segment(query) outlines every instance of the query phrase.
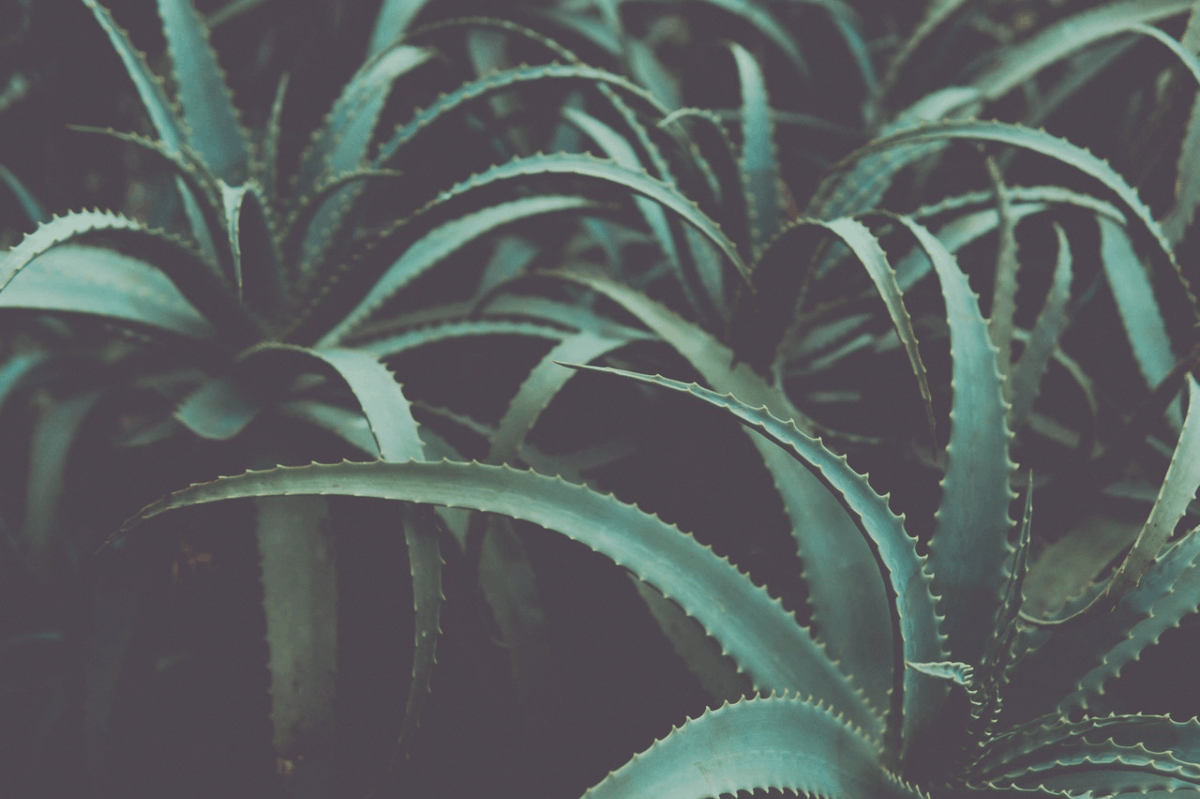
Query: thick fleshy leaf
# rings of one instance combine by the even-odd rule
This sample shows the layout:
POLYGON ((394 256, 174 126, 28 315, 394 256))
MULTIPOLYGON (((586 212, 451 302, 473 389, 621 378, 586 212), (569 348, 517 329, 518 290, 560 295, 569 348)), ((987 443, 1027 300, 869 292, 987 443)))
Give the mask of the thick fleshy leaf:
MULTIPOLYGON (((1119 224, 1105 217, 1099 217, 1101 262, 1123 326, 1138 367, 1149 388, 1156 388, 1176 364, 1176 360, 1162 312, 1156 299, 1150 279, 1129 240, 1128 232, 1119 224)), ((1183 418, 1177 403, 1168 408, 1168 419, 1177 429, 1183 418)))
POLYGON ((1077 13, 1049 26, 1020 44, 1000 50, 984 72, 974 79, 973 83, 989 100, 994 100, 1027 81, 1044 68, 1099 40, 1127 31, 1137 23, 1151 23, 1188 11, 1192 0, 1156 0, 1150 3, 1139 0, 1119 0, 1077 13))
POLYGON ((947 464, 930 549, 935 588, 947 612, 944 627, 953 659, 969 663, 978 663, 993 625, 1005 579, 1005 563, 1010 552, 1006 536, 1012 523, 1008 513, 1009 502, 1015 497, 1009 485, 1015 467, 1007 455, 1010 435, 1006 422, 1008 407, 1004 400, 1001 377, 987 325, 980 312, 978 298, 951 254, 924 227, 905 217, 897 217, 926 251, 940 280, 950 335, 953 393, 950 437, 946 449, 947 464))
POLYGON ((0 291, 34 259, 57 245, 69 242, 89 234, 103 234, 130 251, 134 256, 160 271, 175 284, 181 294, 212 322, 216 322, 219 331, 236 341, 258 338, 256 326, 241 309, 228 285, 183 242, 166 233, 148 229, 139 222, 117 214, 95 211, 82 211, 55 218, 27 236, 0 261, 0 291))
POLYGON ((576 366, 599 373, 611 374, 663 387, 694 396, 727 412, 802 463, 841 502, 874 555, 880 577, 888 587, 893 646, 893 690, 885 746, 898 753, 912 741, 913 734, 937 711, 945 695, 945 687, 926 680, 904 664, 942 661, 946 659, 925 559, 917 554, 915 540, 904 530, 903 518, 892 514, 886 499, 873 491, 865 477, 852 470, 844 457, 833 454, 821 441, 800 432, 792 422, 783 422, 764 408, 752 408, 730 395, 723 396, 697 385, 609 368, 576 366))
POLYGON ((742 135, 741 174, 750 217, 751 239, 751 252, 757 257, 780 228, 782 220, 782 197, 778 184, 780 171, 775 145, 770 105, 764 75, 753 55, 738 44, 730 43, 729 48, 733 54, 739 77, 742 102, 741 111, 742 135))
POLYGON ((391 297, 409 283, 472 241, 491 232, 504 225, 544 214, 585 209, 596 205, 585 198, 562 195, 544 195, 523 198, 493 205, 482 210, 465 215, 434 228, 404 250, 403 254, 373 283, 366 295, 327 332, 320 339, 317 346, 326 347, 334 345, 348 335, 391 297))
POLYGON ((451 506, 504 514, 555 530, 594 549, 649 582, 698 620, 751 677, 759 690, 795 690, 838 708, 850 723, 868 730, 878 730, 879 722, 858 693, 823 651, 778 601, 708 549, 674 527, 612 497, 560 479, 499 466, 444 461, 398 463, 394 462, 323 464, 250 473, 192 486, 154 503, 129 520, 115 538, 119 540, 144 521, 171 509, 240 497, 314 494, 366 496, 451 506))
POLYGON ((250 155, 248 137, 241 125, 221 68, 209 41, 207 26, 189 0, 158 0, 158 8, 172 63, 179 98, 187 128, 187 141, 202 157, 205 164, 213 174, 231 184, 239 183, 245 179, 250 155))
POLYGON ((491 440, 487 462, 492 463, 507 462, 517 454, 526 435, 531 431, 541 414, 550 404, 574 373, 561 367, 557 362, 588 363, 629 343, 628 339, 616 337, 601 337, 585 331, 565 339, 542 358, 522 383, 498 424, 491 440))
POLYGON ((412 21, 420 12, 428 0, 384 0, 381 6, 373 26, 367 54, 368 60, 377 55, 404 35, 412 21))
POLYGON ((1115 194, 1148 231, 1158 247, 1159 254, 1169 262, 1186 292, 1193 308, 1199 308, 1189 283, 1176 260, 1170 244, 1147 206, 1142 202, 1134 188, 1105 162, 1081 147, 1047 133, 1022 126, 998 122, 946 121, 912 128, 875 140, 844 159, 832 172, 826 182, 839 183, 837 176, 868 155, 913 144, 953 140, 988 141, 1029 150, 1055 159, 1098 181, 1115 194))
POLYGON ((46 251, 32 260, 0 294, 0 308, 9 308, 89 314, 155 328, 192 339, 211 340, 217 337, 211 324, 180 293, 177 287, 158 270, 139 260, 106 248, 81 245, 60 245, 46 251))
POLYGON ((823 707, 798 698, 774 696, 745 700, 713 710, 686 722, 585 793, 585 799, 694 799, 753 790, 770 789, 838 799, 917 799, 924 794, 903 784, 883 767, 877 744, 863 737, 840 717, 835 708, 823 707))
MULTIPOLYGON (((817 635, 862 688, 874 708, 886 708, 894 677, 890 645, 891 629, 885 592, 873 554, 836 498, 799 462, 773 443, 746 430, 772 476, 787 514, 804 568, 810 606, 817 635), (843 587, 850 582, 861 588, 848 594, 843 587)), ((781 390, 768 384, 744 363, 735 363, 732 352, 712 336, 641 293, 609 279, 595 275, 556 273, 556 277, 578 281, 619 304, 682 355, 713 389, 745 398, 748 404, 764 406, 779 418, 790 418, 801 427, 809 424, 781 390)))
POLYGON ((1067 313, 1072 277, 1072 257, 1069 242, 1061 227, 1055 224, 1058 250, 1051 286, 1025 348, 1011 373, 1011 407, 1009 419, 1010 430, 1022 429, 1040 390, 1041 382, 1059 340, 1069 321, 1067 313))

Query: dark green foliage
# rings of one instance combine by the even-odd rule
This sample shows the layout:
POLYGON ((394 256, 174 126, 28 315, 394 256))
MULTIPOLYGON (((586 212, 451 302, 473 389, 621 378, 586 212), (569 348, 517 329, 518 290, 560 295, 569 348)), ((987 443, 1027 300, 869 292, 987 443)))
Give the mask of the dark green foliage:
POLYGON ((710 796, 772 791, 824 797, 1101 796, 1200 790, 1200 699, 1180 664, 1194 662, 1200 587, 1194 501, 1200 477, 1195 285, 1200 7, 1193 2, 929 2, 925 10, 854 0, 562 0, 541 3, 132 0, 67 4, 90 39, 50 15, 50 0, 0 3, 0 247, 0 441, 5 449, 0 504, 0 786, 25 796, 710 796))

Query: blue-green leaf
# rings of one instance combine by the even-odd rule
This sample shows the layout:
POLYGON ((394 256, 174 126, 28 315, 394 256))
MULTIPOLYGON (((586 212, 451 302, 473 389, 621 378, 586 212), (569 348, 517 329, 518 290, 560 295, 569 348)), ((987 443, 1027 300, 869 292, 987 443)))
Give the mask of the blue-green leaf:
POLYGON ((412 21, 421 11, 428 0, 383 0, 383 1, 373 26, 367 54, 369 60, 400 39, 407 31, 412 21))
POLYGON ((158 8, 174 70, 177 89, 187 127, 187 141, 202 157, 205 164, 213 174, 229 183, 239 183, 245 179, 250 155, 248 137, 241 124, 215 53, 210 45, 207 27, 189 0, 158 0, 158 8))
POLYGON ((929 257, 940 280, 950 334, 953 391, 950 438, 946 448, 947 465, 930 550, 935 589, 948 612, 944 627, 953 659, 970 663, 978 662, 995 621, 1008 553, 1009 503, 1015 496, 1009 485, 1015 467, 1008 456, 1009 432, 1006 422, 1008 407, 1004 399, 997 355, 975 294, 954 258, 937 239, 922 226, 906 217, 896 217, 916 238, 929 257))
POLYGON ((585 799, 693 799, 753 790, 772 789, 807 795, 845 799, 917 799, 924 794, 902 783, 882 765, 878 746, 850 726, 838 714, 838 709, 821 706, 795 697, 775 697, 748 699, 710 711, 684 724, 640 754, 584 794, 585 799))
POLYGON ((742 132, 741 175, 748 206, 751 236, 751 251, 756 259, 781 227, 783 204, 779 185, 780 170, 775 146, 770 104, 765 79, 757 61, 746 49, 735 43, 731 43, 727 46, 733 54, 740 81, 742 102, 741 112, 742 132))
POLYGON ((795 690, 840 708, 850 723, 865 729, 877 729, 879 723, 860 695, 788 611, 726 561, 674 527, 610 496, 558 479, 501 466, 448 462, 385 462, 322 464, 249 473, 189 487, 154 503, 129 520, 116 537, 120 539, 144 521, 171 509, 240 497, 314 494, 367 496, 467 508, 512 516, 555 530, 594 549, 652 584, 697 619, 763 690, 795 690))

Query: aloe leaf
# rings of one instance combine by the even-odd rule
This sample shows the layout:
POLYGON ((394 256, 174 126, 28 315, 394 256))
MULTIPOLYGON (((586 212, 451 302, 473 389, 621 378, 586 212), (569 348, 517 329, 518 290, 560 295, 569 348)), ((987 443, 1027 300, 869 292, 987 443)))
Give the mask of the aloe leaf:
POLYGON ((247 380, 245 368, 235 368, 233 372, 207 381, 186 397, 173 414, 173 418, 198 437, 216 441, 227 441, 239 435, 262 412, 268 401, 266 393, 257 386, 251 386, 247 380))
POLYGON ((1147 206, 1142 202, 1133 188, 1105 162, 1080 147, 1041 131, 1021 126, 995 122, 950 121, 909 129, 870 143, 845 159, 835 171, 844 170, 864 156, 879 151, 918 142, 957 139, 996 142, 1026 149, 1051 157, 1082 172, 1101 183, 1116 195, 1147 229, 1171 265, 1184 288, 1193 308, 1200 308, 1196 302, 1189 283, 1183 274, 1169 244, 1147 206))
POLYGON ((257 338, 256 326, 244 313, 224 281, 181 241, 166 233, 149 229, 137 221, 110 212, 82 211, 55 218, 27 236, 0 261, 0 290, 7 286, 31 261, 53 247, 92 233, 105 234, 134 253, 139 259, 161 271, 178 287, 180 293, 208 318, 222 320, 222 332, 236 341, 257 338))
MULTIPOLYGON (((596 142, 608 157, 624 168, 635 171, 643 168, 643 164, 628 141, 614 130, 594 117, 576 109, 564 108, 563 113, 568 120, 596 142)), ((689 304, 696 308, 698 304, 692 294, 691 285, 684 274, 679 252, 665 212, 662 206, 645 197, 636 197, 635 203, 676 276, 679 283, 689 298, 689 304)))
POLYGON ((357 344, 355 349, 371 353, 382 359, 390 358, 396 355, 437 342, 466 337, 508 335, 526 336, 558 341, 569 334, 565 331, 538 323, 501 319, 479 319, 433 325, 357 344))
POLYGON ((937 120, 967 116, 977 112, 979 105, 978 91, 971 88, 952 86, 937 91, 914 103, 881 131, 881 136, 856 152, 867 156, 860 159, 853 153, 827 172, 808 203, 805 215, 825 219, 854 215, 870 209, 882 199, 896 173, 913 162, 939 152, 944 145, 935 141, 878 150, 868 155, 864 152, 880 141, 889 141, 900 133, 914 128, 923 129, 927 123, 937 120), (846 170, 850 163, 854 164, 853 169, 846 170))
POLYGON ((399 749, 409 756, 426 698, 429 694, 433 669, 436 662, 436 641, 441 632, 440 621, 441 605, 445 598, 442 587, 442 568, 444 564, 439 547, 437 519, 426 508, 407 506, 404 511, 404 533, 409 558, 414 602, 414 649, 413 664, 403 723, 398 742, 399 749))
POLYGON ((225 226, 230 248, 233 283, 239 299, 253 310, 268 316, 276 314, 283 299, 284 281, 279 254, 276 249, 276 238, 270 226, 269 214, 265 206, 258 185, 252 182, 235 187, 229 187, 223 181, 220 185, 225 215, 225 226), (251 265, 249 273, 244 272, 243 261, 248 261, 251 265))
MULTIPOLYGON (((1176 164, 1176 173, 1174 205, 1162 222, 1164 233, 1173 246, 1179 246, 1194 218, 1197 205, 1200 201, 1200 184, 1195 171, 1200 163, 1200 102, 1193 100, 1176 164)), ((1200 16, 1194 6, 1180 43, 1187 52, 1194 53, 1200 50, 1200 16)))
POLYGON ((93 389, 53 404, 41 413, 34 426, 30 448, 24 522, 22 526, 21 537, 26 563, 35 574, 45 578, 63 566, 62 557, 69 563, 78 558, 81 541, 71 540, 67 533, 73 526, 66 526, 59 513, 69 505, 64 498, 64 481, 71 449, 86 418, 104 394, 103 390, 93 389))
POLYGON ((731 702, 752 693, 748 680, 738 671, 735 663, 722 653, 719 646, 698 623, 656 589, 631 575, 632 582, 651 614, 671 643, 677 654, 695 676, 711 700, 719 703, 731 702))
POLYGON ((1156 642, 1163 631, 1177 625, 1183 616, 1194 612, 1200 591, 1200 537, 1193 531, 1169 548, 1141 575, 1141 581, 1118 600, 1109 612, 1091 614, 1083 623, 1052 628, 1039 646, 1029 651, 1013 669, 1005 696, 1004 715, 1010 721, 1022 721, 1057 708, 1062 713, 1074 707, 1085 707, 1103 692, 1105 682, 1115 676, 1147 647, 1156 642))
POLYGON ((893 643, 893 691, 886 743, 890 751, 899 752, 937 709, 945 695, 944 687, 928 683, 903 666, 907 662, 915 663, 945 661, 939 622, 924 559, 916 553, 915 542, 904 529, 903 518, 892 514, 885 498, 874 492, 864 476, 852 471, 844 456, 836 456, 819 441, 799 431, 791 421, 783 422, 764 408, 755 409, 729 395, 723 396, 694 384, 686 384, 658 376, 650 376, 608 368, 576 366, 594 372, 611 374, 683 392, 729 412, 738 420, 800 461, 828 490, 836 496, 871 549, 881 579, 888 587, 893 643))
POLYGON ((1015 496, 1009 486, 1014 467, 1007 452, 1011 434, 1006 425, 1008 407, 1003 397, 1003 381, 985 320, 979 310, 978 299, 952 255, 924 227, 905 217, 894 217, 914 235, 930 259, 940 281, 949 325, 953 391, 950 438, 946 448, 947 465, 929 553, 936 588, 945 609, 953 608, 944 625, 953 659, 970 663, 978 662, 995 618, 1005 577, 1004 565, 1008 555, 1009 503, 1015 496))
MULTIPOLYGON (((999 242, 997 250, 989 328, 992 340, 997 350, 997 362, 1002 375, 1006 378, 1012 373, 1011 354, 1011 345, 1016 308, 1017 280, 1019 265, 1017 243, 1015 235, 1017 222, 1013 217, 1011 200, 1001 172, 994 158, 988 158, 987 163, 995 192, 999 224, 999 242)), ((1006 379, 1003 388, 1006 401, 1011 402, 1011 382, 1006 379)))
POLYGON ((706 236, 730 261, 742 276, 749 280, 749 270, 732 241, 721 231, 720 227, 674 187, 642 173, 626 169, 615 163, 584 155, 550 154, 518 158, 493 168, 442 193, 429 206, 435 205, 456 194, 504 180, 545 175, 565 175, 594 180, 601 184, 617 186, 653 200, 676 214, 706 236))
POLYGON ((441 118, 467 104, 480 101, 500 92, 526 84, 538 84, 549 81, 562 81, 588 87, 607 86, 639 101, 658 116, 664 116, 667 112, 645 89, 614 73, 577 63, 523 66, 490 75, 463 85, 438 99, 426 108, 419 111, 406 123, 396 128, 391 137, 380 146, 372 162, 375 167, 383 166, 399 155, 410 141, 441 118))
POLYGON ((1150 514, 1130 551, 1111 580, 1107 592, 1114 597, 1119 597, 1138 584, 1143 573, 1152 565, 1200 488, 1200 385, 1189 375, 1187 379, 1189 399, 1189 408, 1178 443, 1150 514))
POLYGON ((126 32, 117 25, 108 10, 96 0, 81 0, 91 10, 122 61, 160 138, 170 153, 179 153, 186 138, 184 132, 185 128, 165 90, 161 79, 150 70, 144 55, 133 46, 126 32))
POLYGON ((1044 29, 1035 36, 1014 46, 1002 49, 985 71, 972 81, 987 99, 994 100, 1027 81, 1044 68, 1095 42, 1129 30, 1133 25, 1151 23, 1188 11, 1192 0, 1159 0, 1152 2, 1137 0, 1121 0, 1072 15, 1044 29))
POLYGON ((320 339, 317 346, 326 347, 336 344, 349 334, 400 289, 472 241, 504 225, 542 214, 594 207, 594 203, 582 197, 560 195, 546 195, 518 199, 490 206, 481 211, 468 214, 434 228, 407 248, 372 285, 366 295, 327 332, 320 339))
POLYGON ((794 697, 776 697, 748 699, 710 711, 674 730, 585 793, 585 799, 650 799, 689 799, 763 789, 772 789, 805 795, 860 799, 871 797, 916 799, 923 794, 901 782, 881 765, 877 746, 837 715, 836 710, 794 697))
POLYGON ((533 369, 522 383, 499 422, 491 439, 487 463, 506 462, 516 455, 527 434, 531 431, 540 415, 575 373, 570 370, 563 369, 556 361, 586 364, 629 343, 629 339, 597 336, 586 331, 565 339, 552 349, 533 369))
POLYGON ((741 173, 750 216, 751 240, 751 251, 756 259, 782 225, 782 200, 779 188, 779 166, 765 78, 756 60, 746 49, 735 43, 731 43, 727 46, 733 54, 739 77, 742 101, 741 112, 742 135, 741 173))
POLYGON ((106 248, 64 244, 48 250, 34 258, 0 294, 0 307, 87 314, 147 326, 192 339, 211 340, 216 339, 216 332, 210 324, 180 293, 176 286, 159 271, 143 262, 106 248))
MULTIPOLYGON (((368 63, 346 85, 329 114, 323 127, 317 131, 302 157, 294 184, 295 195, 301 198, 315 189, 324 177, 357 170, 365 163, 369 146, 393 82, 427 62, 433 53, 427 49, 395 44, 368 63)), ((321 204, 309 225, 301 245, 300 267, 302 278, 310 274, 329 245, 359 191, 358 186, 346 186, 321 204)))
POLYGON ((279 164, 279 150, 282 133, 282 115, 291 73, 284 72, 279 80, 263 136, 260 180, 268 197, 274 198, 278 196, 279 164))
POLYGON ((367 55, 369 61, 401 38, 407 31, 412 21, 422 10, 428 0, 384 0, 373 25, 367 55))
POLYGON ((1060 337, 1070 322, 1067 313, 1072 277, 1072 257, 1069 243, 1061 227, 1056 222, 1054 226, 1057 239, 1057 258, 1050 288, 1025 348, 1011 373, 1011 390, 1012 406, 1009 417, 1010 430, 1020 430, 1024 425, 1040 390, 1041 381, 1060 337))
POLYGON ((366 459, 375 459, 379 457, 378 446, 366 420, 361 412, 310 399, 296 399, 283 402, 277 405, 274 410, 277 414, 298 420, 332 434, 366 455, 366 459))
MULTIPOLYGON (((847 668, 875 708, 886 708, 893 681, 890 648, 883 646, 891 637, 886 595, 873 554, 836 498, 802 465, 787 452, 748 430, 751 440, 772 475, 805 568, 809 602, 818 636, 834 657, 847 668), (843 587, 849 582, 861 587, 848 595, 843 587)), ((764 406, 780 418, 790 418, 799 425, 809 424, 781 390, 765 383, 746 363, 734 363, 733 352, 704 331, 639 292, 608 279, 593 275, 557 273, 557 277, 582 283, 619 304, 680 353, 713 389, 746 398, 748 404, 764 406)))
POLYGON ((158 7, 173 66, 180 101, 188 128, 187 140, 202 156, 205 163, 214 174, 228 183, 238 183, 245 179, 249 157, 248 137, 241 125, 221 68, 209 41, 207 26, 189 0, 159 0, 158 7))
MULTIPOLYGON (((1176 360, 1161 310, 1155 297, 1153 287, 1140 259, 1134 251, 1124 227, 1104 217, 1097 217, 1101 240, 1101 262, 1137 365, 1149 388, 1156 387, 1175 365, 1176 360)), ((1167 409, 1168 419, 1177 430, 1183 417, 1176 402, 1167 409)))
POLYGON ((727 562, 674 527, 608 495, 536 473, 474 463, 386 462, 354 463, 273 469, 191 486, 147 507, 123 527, 118 539, 144 521, 172 509, 239 497, 308 494, 358 495, 467 508, 506 515, 553 529, 586 545, 639 575, 697 619, 763 690, 797 690, 839 707, 853 724, 869 730, 878 728, 878 721, 857 692, 789 612, 727 562))
POLYGON ((0 178, 9 189, 17 200, 22 210, 31 223, 35 226, 49 220, 49 216, 33 195, 15 175, 6 167, 0 164, 0 178))
POLYGON ((804 83, 811 83, 811 72, 807 62, 792 37, 788 35, 785 28, 768 12, 748 0, 693 0, 693 2, 707 4, 740 18, 751 26, 761 35, 775 46, 790 63, 804 83))

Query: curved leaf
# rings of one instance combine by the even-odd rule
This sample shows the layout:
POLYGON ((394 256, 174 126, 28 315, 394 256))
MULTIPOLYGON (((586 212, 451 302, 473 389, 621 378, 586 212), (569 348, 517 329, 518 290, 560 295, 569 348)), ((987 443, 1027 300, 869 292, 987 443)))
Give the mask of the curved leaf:
POLYGON ((758 62, 746 49, 735 43, 728 43, 728 47, 733 54, 740 81, 742 104, 741 110, 742 132, 741 175, 748 206, 751 235, 750 249, 756 259, 781 227, 783 204, 778 182, 780 171, 774 140, 770 105, 764 76, 758 62))
POLYGON ((221 68, 209 41, 207 26, 189 0, 158 0, 158 9, 173 66, 177 89, 187 127, 187 139, 213 174, 229 183, 238 183, 245 179, 250 155, 248 137, 241 125, 221 68))
POLYGON ((412 21, 421 11, 428 0, 384 0, 373 25, 367 55, 368 59, 373 58, 404 35, 412 21))
POLYGON ((470 242, 504 225, 542 214, 594 207, 594 203, 585 198, 562 195, 544 195, 518 199, 490 206, 480 211, 470 213, 436 227, 414 243, 374 282, 365 296, 327 332, 319 339, 318 346, 323 347, 334 345, 352 332, 354 328, 363 322, 387 300, 406 285, 470 242))
POLYGON ((818 440, 800 432, 792 422, 783 422, 764 408, 754 409, 730 395, 723 396, 697 385, 609 368, 575 366, 589 371, 616 375, 692 395, 707 403, 722 408, 807 467, 839 501, 853 520, 875 557, 880 577, 888 587, 893 643, 893 690, 885 745, 890 755, 903 755, 903 748, 912 742, 913 735, 938 709, 945 695, 945 686, 926 680, 904 664, 938 662, 946 659, 925 559, 917 554, 915 541, 904 529, 903 518, 892 514, 886 498, 875 493, 864 476, 852 471, 844 456, 835 455, 818 440))
POLYGON ((63 244, 52 248, 35 257, 0 294, 0 307, 88 314, 152 327, 192 339, 212 340, 216 338, 216 332, 207 320, 180 293, 177 287, 158 270, 139 260, 102 247, 63 244))
POLYGON ((1061 227, 1056 222, 1054 226, 1057 239, 1057 258, 1050 288, 1025 348, 1012 371, 1011 380, 1012 405, 1009 417, 1010 430, 1021 430, 1038 395, 1042 378, 1060 338, 1069 323, 1067 312, 1072 278, 1072 257, 1069 243, 1061 227))
POLYGON ((750 698, 712 711, 684 723, 585 793, 585 799, 694 799, 754 790, 770 789, 838 799, 917 799, 924 794, 903 784, 882 766, 876 744, 863 737, 832 709, 793 697, 750 698))
POLYGON ((1008 406, 1003 397, 1003 380, 996 361, 997 354, 975 295, 953 256, 922 226, 905 217, 896 217, 916 238, 929 257, 940 280, 950 334, 953 394, 950 438, 946 448, 947 465, 929 553, 936 589, 947 612, 945 627, 952 659, 969 663, 978 663, 993 626, 1005 577, 1005 562, 1010 552, 1006 537, 1011 524, 1007 505, 1015 496, 1009 485, 1015 467, 1007 454, 1010 435, 1006 422, 1008 406))
POLYGON ((674 527, 612 497, 562 480, 500 466, 443 461, 397 463, 393 462, 322 464, 249 473, 189 487, 154 503, 126 522, 115 538, 119 540, 144 521, 172 509, 238 497, 312 494, 369 496, 500 513, 553 529, 596 550, 650 583, 698 620, 763 690, 796 690, 838 707, 850 722, 865 729, 876 729, 879 723, 857 692, 818 645, 784 608, 727 562, 674 527))

